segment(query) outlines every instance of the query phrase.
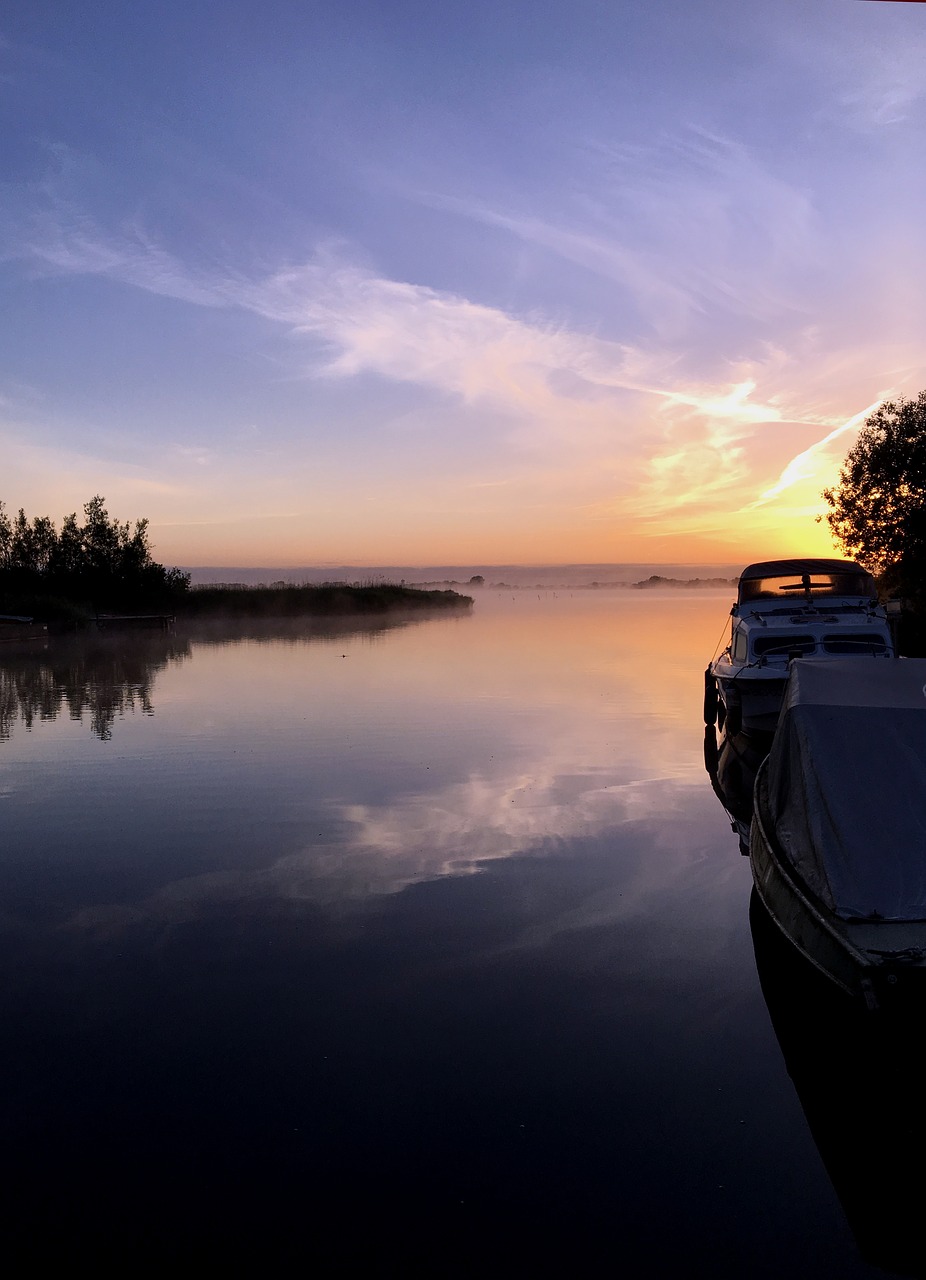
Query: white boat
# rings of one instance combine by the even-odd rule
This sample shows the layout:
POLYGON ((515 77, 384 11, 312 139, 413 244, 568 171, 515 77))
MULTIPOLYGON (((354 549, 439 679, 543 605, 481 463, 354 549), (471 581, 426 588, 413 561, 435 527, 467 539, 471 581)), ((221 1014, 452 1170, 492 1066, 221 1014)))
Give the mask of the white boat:
POLYGON ((886 611, 878 602, 874 578, 854 562, 823 559, 791 559, 756 563, 745 568, 739 579, 737 599, 731 611, 732 623, 729 644, 705 671, 705 723, 727 723, 727 731, 735 735, 742 730, 772 733, 776 726, 790 661, 796 657, 825 660, 851 654, 883 659, 894 657, 894 646, 886 611))
POLYGON ((846 991, 863 994, 872 1008, 900 984, 926 981, 926 659, 903 659, 885 664, 848 656, 823 663, 804 658, 793 662, 773 748, 757 773, 749 854, 756 888, 770 915, 795 946, 815 965, 846 991))

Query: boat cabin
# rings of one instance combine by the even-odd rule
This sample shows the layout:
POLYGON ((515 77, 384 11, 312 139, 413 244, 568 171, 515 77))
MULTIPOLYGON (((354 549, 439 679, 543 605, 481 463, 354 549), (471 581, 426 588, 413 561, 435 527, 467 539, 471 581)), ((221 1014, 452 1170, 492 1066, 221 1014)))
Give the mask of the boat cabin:
POLYGON ((855 563, 836 560, 799 559, 756 563, 747 567, 739 578, 737 601, 732 610, 733 622, 729 654, 733 663, 762 666, 813 655, 891 654, 891 636, 883 611, 878 607, 876 585, 871 575, 855 563))
POLYGON ((824 559, 797 559, 755 563, 747 567, 739 577, 737 608, 762 602, 763 606, 776 601, 787 611, 793 611, 795 601, 808 605, 835 597, 861 602, 878 600, 876 586, 873 576, 853 562, 824 559))
POLYGON ((829 659, 850 656, 894 657, 894 644, 885 610, 879 605, 873 576, 854 562, 828 559, 795 559, 752 563, 740 575, 736 601, 731 610, 732 626, 728 647, 710 664, 706 673, 705 723, 729 721, 727 731, 736 734, 742 728, 770 733, 775 728, 790 661, 795 658, 829 659))

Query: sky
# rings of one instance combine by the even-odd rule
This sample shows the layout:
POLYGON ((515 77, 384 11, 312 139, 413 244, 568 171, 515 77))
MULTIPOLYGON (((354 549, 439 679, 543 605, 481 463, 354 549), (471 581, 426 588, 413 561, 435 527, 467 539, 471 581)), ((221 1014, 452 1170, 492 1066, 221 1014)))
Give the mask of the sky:
POLYGON ((814 521, 857 429, 879 401, 926 388, 926 5, 832 0, 478 0, 443 6, 428 0, 166 0, 150 3, 14 1, 0 17, 0 496, 9 510, 62 517, 99 492, 117 519, 149 518, 156 558, 178 565, 733 562, 790 554, 835 554, 826 526, 814 521))

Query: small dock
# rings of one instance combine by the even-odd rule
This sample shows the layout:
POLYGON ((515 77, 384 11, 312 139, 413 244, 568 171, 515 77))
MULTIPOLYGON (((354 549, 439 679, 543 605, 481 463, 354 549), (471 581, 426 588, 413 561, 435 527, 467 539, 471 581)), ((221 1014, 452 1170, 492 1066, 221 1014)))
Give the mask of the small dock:
POLYGON ((173 628, 175 621, 175 614, 165 614, 127 615, 98 614, 96 620, 97 628, 102 631, 149 630, 160 630, 165 631, 173 628))
POLYGON ((39 640, 47 640, 47 628, 45 624, 37 624, 32 617, 26 616, 0 614, 0 644, 39 640))

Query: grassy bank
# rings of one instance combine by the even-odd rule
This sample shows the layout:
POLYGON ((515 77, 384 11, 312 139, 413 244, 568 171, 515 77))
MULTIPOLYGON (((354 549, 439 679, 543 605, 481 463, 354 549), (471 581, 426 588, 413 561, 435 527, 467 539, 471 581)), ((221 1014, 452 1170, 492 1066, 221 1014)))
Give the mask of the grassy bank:
POLYGON ((355 585, 335 583, 318 585, 267 587, 204 587, 160 594, 149 599, 133 597, 130 601, 108 601, 106 606, 97 607, 85 600, 22 594, 0 598, 0 613, 29 617, 56 630, 80 630, 95 623, 98 612, 131 615, 173 615, 178 618, 280 618, 358 616, 375 616, 395 612, 405 613, 440 610, 465 610, 472 606, 473 598, 450 590, 426 590, 392 584, 355 585))
POLYGON ((274 587, 198 587, 187 592, 176 602, 175 611, 178 617, 235 616, 277 618, 308 616, 372 615, 395 611, 466 609, 473 604, 472 598, 450 590, 424 590, 393 584, 352 585, 336 583, 332 584, 274 587))

